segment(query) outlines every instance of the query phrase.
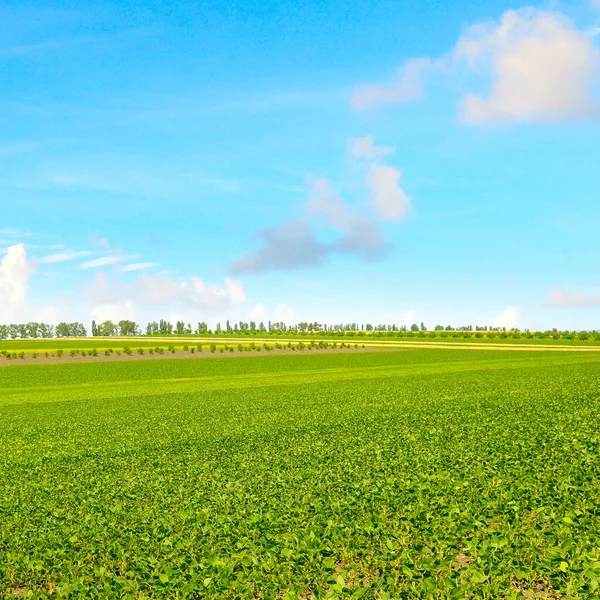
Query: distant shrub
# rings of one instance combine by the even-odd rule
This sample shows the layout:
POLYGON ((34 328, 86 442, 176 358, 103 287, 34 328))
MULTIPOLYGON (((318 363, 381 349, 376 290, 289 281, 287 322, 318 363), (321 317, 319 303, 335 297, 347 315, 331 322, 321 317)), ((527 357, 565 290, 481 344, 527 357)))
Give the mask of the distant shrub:
POLYGON ((70 356, 73 357, 75 356, 77 352, 76 351, 75 349, 71 349, 69 353, 70 356))
POLYGON ((152 355, 154 354, 154 350, 153 348, 149 348, 148 352, 150 352, 148 353, 152 355))
POLYGON ((242 343, 238 344, 238 350, 239 352, 243 352, 244 349, 242 344, 240 344, 242 343))
POLYGON ((18 358, 24 359, 25 357, 25 352, 21 351, 22 352, 19 352, 18 356, 20 357, 18 358))
POLYGON ((138 356, 139 355, 143 355, 144 353, 144 349, 140 347, 140 348, 137 349, 138 356))
POLYGON ((190 351, 193 355, 195 353, 195 349, 196 348, 192 347, 191 346, 190 351))
POLYGON ((175 353, 175 349, 176 350, 174 345, 169 345, 168 347, 168 351, 172 353, 173 354, 175 353))
POLYGON ((111 353, 110 350, 106 349, 104 351, 104 355, 106 356, 110 356, 111 353))
POLYGON ((61 358, 63 354, 63 350, 62 349, 58 349, 56 353, 57 357, 61 358))
POLYGON ((93 348, 89 353, 91 356, 96 357, 98 356, 98 350, 95 348, 93 348))
POLYGON ((83 357, 87 356, 87 353, 84 349, 81 353, 82 358, 83 357))
POLYGON ((197 344, 196 348, 198 352, 202 352, 202 346, 201 344, 197 344))
POLYGON ((48 358, 49 357, 49 353, 47 352, 45 352, 45 357, 48 358))
POLYGON ((186 345, 183 346, 183 351, 185 352, 189 351, 189 347, 186 345))
POLYGON ((38 355, 38 353, 37 352, 33 352, 32 354, 32 358, 35 359, 37 359, 38 355))
POLYGON ((211 344, 210 347, 210 351, 211 353, 215 353, 217 348, 215 344, 211 344))

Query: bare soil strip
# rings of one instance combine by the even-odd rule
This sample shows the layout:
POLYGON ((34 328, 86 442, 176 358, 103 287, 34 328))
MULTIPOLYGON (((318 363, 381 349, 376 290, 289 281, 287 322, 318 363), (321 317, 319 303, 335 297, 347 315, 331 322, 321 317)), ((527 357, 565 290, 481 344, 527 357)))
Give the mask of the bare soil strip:
POLYGON ((24 358, 6 358, 0 355, 0 366, 13 366, 33 364, 60 364, 150 360, 183 359, 199 359, 220 358, 224 359, 237 357, 283 355, 314 354, 349 353, 366 352, 385 352, 394 348, 376 347, 357 348, 313 349, 293 350, 288 348, 280 349, 273 349, 269 351, 246 350, 239 352, 236 347, 235 351, 212 352, 206 348, 201 352, 192 352, 176 349, 174 353, 166 350, 161 354, 157 353, 151 354, 144 348, 144 354, 138 354, 136 350, 130 355, 122 353, 120 355, 114 352, 107 356, 103 352, 96 356, 82 356, 78 354, 72 357, 66 352, 60 357, 50 355, 49 358, 40 353, 35 359, 30 352, 25 352, 24 358))

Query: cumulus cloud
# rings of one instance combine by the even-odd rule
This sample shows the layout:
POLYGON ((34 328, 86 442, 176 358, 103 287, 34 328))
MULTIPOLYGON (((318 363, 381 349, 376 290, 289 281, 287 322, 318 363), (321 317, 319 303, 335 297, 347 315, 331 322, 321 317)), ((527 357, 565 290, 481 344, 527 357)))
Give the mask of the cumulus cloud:
POLYGON ((371 204, 379 214, 380 218, 385 221, 401 221, 404 217, 410 202, 408 197, 399 184, 402 174, 402 170, 392 167, 373 163, 370 165, 367 177, 367 182, 371 190, 371 204))
POLYGON ((60 297, 46 298, 45 304, 32 304, 30 297, 30 281, 36 270, 36 260, 28 258, 24 244, 10 246, 0 261, 0 323, 15 322, 26 322, 32 320, 56 323, 62 320, 113 320, 130 319, 142 322, 146 319, 157 318, 170 318, 175 314, 186 315, 190 320, 229 317, 231 313, 244 314, 247 297, 246 291, 241 281, 226 276, 221 283, 210 284, 195 276, 180 281, 166 275, 153 276, 142 271, 134 281, 122 282, 119 269, 110 275, 100 270, 94 272, 92 279, 80 286, 79 291, 64 292, 60 297))
POLYGON ((150 318, 170 312, 201 318, 211 315, 225 314, 246 302, 248 298, 242 282, 229 277, 224 278, 223 284, 208 284, 194 275, 188 280, 180 281, 165 275, 154 276, 143 272, 135 281, 123 284, 118 278, 112 277, 102 272, 97 272, 92 282, 82 286, 82 291, 92 317, 98 320, 130 318, 135 319, 150 318))
POLYGON ((470 26, 460 36, 455 46, 439 59, 420 58, 409 61, 401 70, 398 81, 394 85, 370 86, 357 91, 350 101, 356 110, 383 103, 398 103, 421 98, 424 94, 423 77, 425 73, 444 72, 457 78, 465 68, 467 74, 476 76, 488 89, 483 93, 468 93, 459 101, 459 116, 464 123, 475 124, 511 122, 566 121, 600 116, 600 103, 595 92, 600 70, 600 55, 594 41, 594 32, 576 28, 575 24, 562 14, 531 8, 506 11, 498 21, 470 26))
POLYGON ((548 306, 564 308, 591 307, 600 307, 600 294, 588 294, 578 291, 569 292, 565 290, 553 290, 548 295, 546 302, 548 306))
POLYGON ((30 278, 36 270, 36 262, 28 257, 23 243, 9 246, 0 264, 0 311, 4 320, 9 320, 17 316, 27 309, 28 304, 29 284, 30 278))
POLYGON ((321 265, 326 257, 330 252, 328 245, 319 241, 311 231, 308 222, 302 218, 288 222, 276 227, 262 229, 256 232, 255 236, 262 244, 256 252, 247 255, 235 261, 233 267, 233 272, 239 274, 244 273, 255 274, 271 270, 284 270, 305 267, 313 267, 321 265))
POLYGON ((520 325, 522 317, 522 312, 521 308, 517 307, 507 307, 504 311, 495 317, 492 322, 493 327, 504 327, 508 329, 516 328, 520 325))
POLYGON ((303 216, 274 227, 258 230, 254 236, 260 243, 259 249, 240 258, 233 263, 232 272, 236 274, 255 274, 273 270, 289 270, 323 265, 332 255, 346 255, 365 260, 373 260, 385 254, 391 245, 384 239, 381 224, 385 222, 398 222, 404 218, 410 201, 400 185, 402 171, 375 161, 394 151, 391 147, 376 146, 372 136, 349 140, 349 152, 355 159, 368 159, 372 162, 358 164, 365 175, 364 182, 370 193, 369 203, 353 204, 344 200, 324 176, 310 181, 308 197, 303 207, 303 216), (338 236, 333 240, 323 241, 313 232, 313 227, 322 228, 338 236))
POLYGON ((440 69, 441 63, 425 57, 410 60, 398 70, 398 80, 389 85, 373 85, 361 87, 356 90, 351 99, 351 104, 354 109, 361 110, 374 106, 389 103, 396 103, 417 100, 423 97, 424 93, 422 79, 426 72, 440 69))
POLYGON ((309 221, 305 218, 293 220, 272 228, 260 230, 254 235, 261 241, 260 249, 235 261, 233 268, 234 273, 255 274, 273 270, 291 270, 306 267, 316 267, 325 263, 332 255, 343 254, 369 260, 375 259, 390 247, 383 239, 380 225, 372 216, 361 211, 344 201, 323 176, 312 182, 305 208, 307 214, 314 221, 337 232, 338 239, 328 242, 322 242, 312 231, 309 221))
POLYGON ((454 51, 455 60, 464 60, 471 68, 481 69, 493 79, 487 97, 474 94, 467 95, 461 102, 461 119, 470 123, 505 121, 544 121, 577 119, 600 114, 598 104, 593 94, 593 85, 598 75, 599 55, 589 34, 576 28, 573 23, 561 15, 528 8, 516 11, 507 11, 497 23, 473 26, 463 33, 454 51))
POLYGON ((352 138, 349 143, 349 150, 352 157, 359 159, 363 158, 370 160, 377 160, 389 154, 394 152, 394 148, 386 146, 378 146, 374 144, 374 139, 372 135, 368 135, 361 138, 352 138))

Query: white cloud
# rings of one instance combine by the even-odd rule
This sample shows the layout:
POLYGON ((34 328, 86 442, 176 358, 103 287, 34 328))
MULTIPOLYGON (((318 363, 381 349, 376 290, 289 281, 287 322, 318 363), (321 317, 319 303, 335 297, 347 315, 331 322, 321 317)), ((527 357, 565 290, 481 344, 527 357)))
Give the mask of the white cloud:
POLYGON ((28 259, 24 244, 20 243, 9 247, 0 264, 0 311, 4 322, 23 314, 27 308, 28 304, 29 281, 36 269, 35 261, 28 259))
POLYGON ((259 320, 264 320, 266 313, 264 305, 262 303, 258 303, 250 309, 249 314, 249 318, 259 320))
POLYGON ((277 305, 274 311, 274 320, 277 322, 281 322, 289 324, 295 323, 295 318, 293 309, 288 304, 282 303, 277 305))
MULTIPOLYGON (((462 122, 473 124, 512 122, 563 121, 600 117, 600 102, 595 92, 600 73, 600 52, 594 43, 599 30, 580 29, 563 14, 531 8, 506 11, 498 21, 470 26, 460 36, 454 48, 440 58, 419 58, 408 61, 400 71, 399 79, 395 84, 370 86, 357 91, 350 101, 357 110, 384 103, 398 103, 419 99, 424 95, 423 76, 427 73, 446 73, 459 81, 465 67, 467 75, 474 75, 487 88, 487 92, 467 93, 458 104, 462 122)), ((600 0, 593 1, 600 9, 600 0)))
POLYGON ((407 325, 412 325, 417 314, 417 311, 413 309, 409 310, 408 310, 403 314, 402 319, 403 323, 407 325))
POLYGON ((564 290, 554 290, 549 293, 546 302, 548 306, 564 308, 591 307, 600 307, 600 294, 588 294, 578 291, 568 292, 564 290))
POLYGON ((361 138, 352 138, 349 142, 349 151, 352 156, 359 159, 364 158, 370 160, 377 160, 384 156, 394 152, 394 148, 386 146, 375 146, 373 135, 368 135, 361 138))
POLYGON ((44 264, 49 264, 62 262, 71 260, 77 258, 88 256, 94 253, 90 251, 85 251, 75 252, 69 251, 67 252, 57 253, 51 254, 40 259, 39 258, 39 263, 44 264))
POLYGON ((507 11, 496 24, 471 26, 460 38, 454 52, 455 59, 465 61, 471 68, 480 69, 493 80, 487 97, 473 94, 467 95, 461 103, 463 121, 474 123, 512 121, 544 121, 578 119, 600 114, 598 104, 594 97, 592 87, 598 74, 599 56, 591 35, 578 29, 563 15, 528 8, 516 11, 507 11))
POLYGON ((207 314, 216 315, 224 315, 242 305, 248 300, 243 284, 239 281, 226 276, 222 285, 209 285, 196 276, 184 281, 179 281, 164 275, 153 276, 142 272, 134 282, 124 284, 117 278, 109 276, 102 272, 97 272, 92 283, 83 286, 82 290, 92 316, 97 319, 131 318, 141 320, 145 318, 159 318, 169 312, 185 315, 189 318, 201 318, 207 314))
POLYGON ((522 312, 521 308, 517 307, 507 307, 503 312, 495 317, 492 322, 493 327, 504 327, 508 329, 516 328, 520 325, 522 317, 522 312))
MULTIPOLYGON (((254 235, 262 243, 258 249, 236 260, 232 267, 234 273, 261 273, 272 270, 288 270, 322 265, 333 255, 347 255, 366 260, 373 260, 384 254, 391 246, 382 236, 381 222, 391 221, 398 222, 404 217, 410 201, 399 184, 402 174, 401 170, 375 162, 359 164, 360 168, 367 171, 365 178, 370 194, 370 203, 353 204, 344 200, 324 176, 311 180, 307 200, 303 207, 304 215, 276 226, 259 230, 254 235), (311 226, 324 227, 337 233, 337 240, 324 242, 314 232, 311 226)), ((349 141, 349 150, 354 157, 375 160, 393 151, 392 148, 375 146, 372 135, 349 141)))
POLYGON ((125 272, 127 272, 143 270, 154 267, 159 265, 159 263, 151 262, 140 262, 138 263, 133 263, 123 266, 122 269, 125 272))
POLYGON ((139 258, 139 255, 129 255, 114 254, 110 255, 82 263, 77 267, 83 269, 88 269, 117 264, 126 260, 130 260, 139 258))
POLYGON ((403 67, 398 70, 398 81, 390 85, 375 85, 363 87, 356 90, 351 99, 351 104, 354 109, 359 110, 386 103, 397 103, 420 99, 424 94, 422 80, 424 72, 438 70, 443 64, 426 57, 409 60, 403 67))
POLYGON ((371 204, 376 210, 383 221, 393 221, 397 222, 403 219, 410 203, 409 199, 399 184, 402 174, 402 170, 392 167, 373 163, 370 165, 367 177, 367 182, 371 190, 371 204))

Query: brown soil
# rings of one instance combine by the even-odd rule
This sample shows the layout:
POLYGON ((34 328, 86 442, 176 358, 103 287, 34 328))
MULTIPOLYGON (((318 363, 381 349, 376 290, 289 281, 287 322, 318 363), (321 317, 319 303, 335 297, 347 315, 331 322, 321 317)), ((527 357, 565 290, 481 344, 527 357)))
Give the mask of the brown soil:
POLYGON ((274 349, 270 351, 260 350, 238 352, 237 347, 234 352, 226 351, 222 352, 218 350, 213 353, 207 348, 203 348, 202 352, 193 353, 179 349, 172 353, 165 350, 163 354, 149 354, 148 349, 144 349, 144 354, 140 355, 134 350, 132 355, 122 354, 118 356, 115 351, 107 357, 102 350, 98 356, 82 356, 78 354, 72 357, 66 351, 61 357, 53 356, 46 357, 43 353, 38 354, 38 358, 33 358, 30 353, 26 353, 24 358, 14 358, 8 359, 0 354, 0 366, 11 366, 35 364, 57 364, 125 361, 180 359, 184 358, 189 359, 227 358, 253 356, 320 354, 371 352, 385 352, 399 349, 375 347, 362 348, 308 349, 301 350, 283 349, 274 349))

